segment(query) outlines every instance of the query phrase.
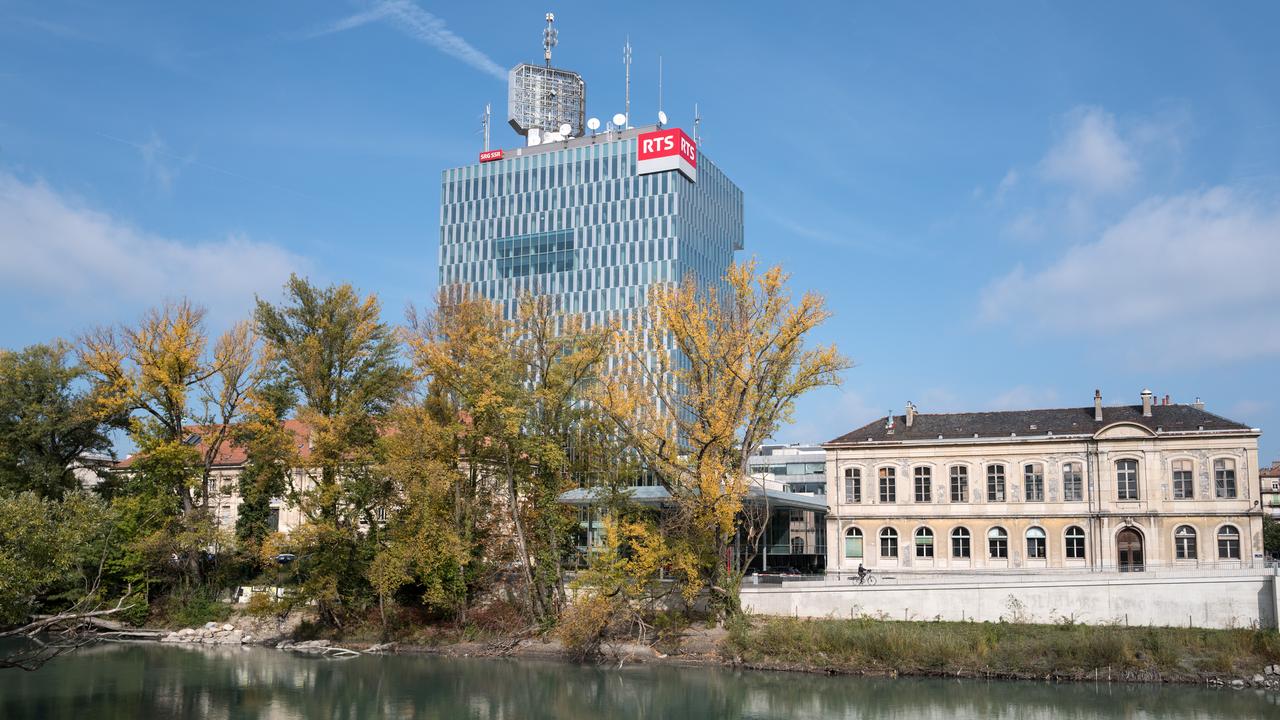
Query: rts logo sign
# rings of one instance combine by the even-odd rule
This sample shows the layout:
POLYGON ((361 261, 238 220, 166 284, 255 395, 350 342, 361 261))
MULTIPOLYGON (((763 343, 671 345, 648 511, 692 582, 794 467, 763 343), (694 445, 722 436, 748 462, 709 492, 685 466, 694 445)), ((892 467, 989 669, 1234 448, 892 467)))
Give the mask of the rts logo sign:
POLYGON ((681 129, 673 128, 640 134, 637 138, 637 174, 641 175, 672 170, 678 170, 691 181, 696 182, 697 166, 697 146, 681 129))

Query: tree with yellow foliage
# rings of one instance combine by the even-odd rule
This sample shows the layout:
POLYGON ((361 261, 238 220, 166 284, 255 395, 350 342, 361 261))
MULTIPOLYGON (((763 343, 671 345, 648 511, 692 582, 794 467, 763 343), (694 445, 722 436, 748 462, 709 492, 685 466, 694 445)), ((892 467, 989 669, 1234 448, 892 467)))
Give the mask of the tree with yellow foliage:
POLYGON ((672 494, 675 508, 664 524, 667 541, 682 560, 675 565, 688 599, 705 589, 710 592, 711 607, 721 613, 736 613, 738 588, 746 563, 735 563, 732 545, 740 532, 750 558, 759 544, 770 514, 763 491, 751 498, 752 480, 748 470, 749 454, 790 420, 796 398, 815 388, 838 385, 850 362, 832 346, 814 346, 806 340, 830 315, 820 294, 808 292, 795 301, 787 286, 788 277, 779 266, 761 272, 754 261, 731 265, 721 285, 701 289, 692 281, 653 288, 646 313, 619 335, 620 358, 610 378, 597 385, 597 401, 615 421, 618 430, 672 494))
MULTIPOLYGON (((609 351, 610 333, 606 327, 587 327, 581 316, 563 312, 546 296, 522 297, 515 320, 504 319, 497 304, 475 297, 453 297, 443 293, 437 310, 411 340, 416 367, 448 409, 446 420, 454 426, 457 440, 455 468, 465 480, 459 487, 459 512, 473 513, 477 508, 462 498, 477 496, 497 500, 486 507, 501 509, 511 540, 510 554, 522 581, 525 604, 533 620, 544 621, 554 617, 564 602, 560 567, 573 529, 574 513, 557 501, 560 494, 571 487, 601 459, 598 442, 603 438, 586 397, 589 389, 598 379, 609 351)), ((471 514, 461 528, 464 536, 472 532, 479 517, 471 514)))

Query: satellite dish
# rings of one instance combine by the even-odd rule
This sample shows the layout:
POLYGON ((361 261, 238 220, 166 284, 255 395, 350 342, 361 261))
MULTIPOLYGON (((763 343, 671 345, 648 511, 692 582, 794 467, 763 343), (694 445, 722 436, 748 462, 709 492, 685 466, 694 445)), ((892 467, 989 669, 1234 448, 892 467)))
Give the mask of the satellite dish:
POLYGON ((612 122, 614 126, 620 128, 624 128, 626 124, 627 119, 625 115, 621 113, 613 115, 612 122))
POLYGON ((658 120, 660 125, 664 125, 667 124, 668 120, 667 116, 664 111, 659 110, 658 115, 658 120))
POLYGON ((599 129, 601 123, 598 118, 592 117, 587 122, 587 126, 589 130, 594 131, 599 129))
POLYGON ((566 123, 559 126, 559 134, 568 139, 572 131, 572 126, 566 123))

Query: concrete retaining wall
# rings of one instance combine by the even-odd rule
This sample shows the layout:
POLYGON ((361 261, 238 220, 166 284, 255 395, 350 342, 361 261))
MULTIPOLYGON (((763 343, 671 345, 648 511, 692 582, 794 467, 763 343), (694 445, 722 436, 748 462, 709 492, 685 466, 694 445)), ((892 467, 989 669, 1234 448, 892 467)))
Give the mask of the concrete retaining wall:
POLYGON ((1275 629, 1280 608, 1275 575, 1187 577, 1125 575, 1069 578, 941 584, 906 584, 850 587, 828 583, 804 587, 802 583, 789 583, 779 587, 744 587, 742 594, 743 607, 755 613, 807 617, 883 616, 887 619, 1009 621, 1052 623, 1069 616, 1082 623, 1224 628, 1257 626, 1275 629))

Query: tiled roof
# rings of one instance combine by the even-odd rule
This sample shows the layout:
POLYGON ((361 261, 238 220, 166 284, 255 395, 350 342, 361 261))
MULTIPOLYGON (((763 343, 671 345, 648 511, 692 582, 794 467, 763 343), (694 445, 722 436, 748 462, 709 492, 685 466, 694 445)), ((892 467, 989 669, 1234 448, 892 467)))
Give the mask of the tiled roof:
POLYGON ((907 427, 905 414, 893 416, 892 428, 887 428, 888 415, 825 443, 831 445, 871 442, 892 442, 971 438, 999 438, 1053 435, 1072 435, 1091 434, 1111 424, 1125 422, 1164 432, 1191 431, 1251 430, 1248 426, 1218 416, 1193 405, 1178 404, 1162 405, 1153 405, 1151 417, 1143 417, 1141 405, 1103 407, 1103 421, 1094 421, 1094 407, 989 412, 932 414, 916 413, 911 427, 907 427))
POLYGON ((1280 478, 1280 460, 1274 461, 1271 466, 1266 468, 1262 468, 1260 472, 1260 476, 1266 478, 1280 478))
MULTIPOLYGON (((247 448, 233 442, 230 435, 221 444, 213 463, 213 467, 237 467, 245 464, 247 460, 247 448)), ((308 458, 311 452, 309 438, 311 429, 309 425, 297 419, 284 420, 283 426, 294 436, 296 448, 301 458, 308 458)), ((218 428, 210 426, 189 426, 184 429, 193 436, 198 436, 197 449, 203 454, 206 448, 206 443, 218 428)), ((119 469, 126 469, 139 459, 140 455, 134 454, 114 465, 119 469)))

